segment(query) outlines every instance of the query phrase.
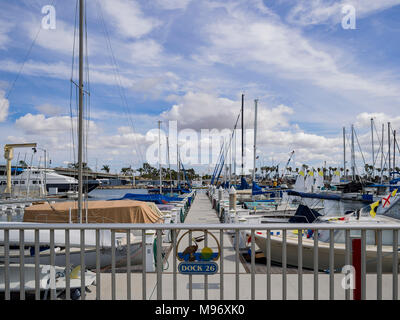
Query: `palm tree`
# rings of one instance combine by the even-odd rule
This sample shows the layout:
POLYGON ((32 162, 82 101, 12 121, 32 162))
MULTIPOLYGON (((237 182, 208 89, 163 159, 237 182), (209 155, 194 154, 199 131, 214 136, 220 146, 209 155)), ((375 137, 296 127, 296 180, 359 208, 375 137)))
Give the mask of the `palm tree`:
POLYGON ((107 173, 111 172, 110 171, 110 166, 108 165, 103 165, 102 169, 101 170, 106 172, 107 173))

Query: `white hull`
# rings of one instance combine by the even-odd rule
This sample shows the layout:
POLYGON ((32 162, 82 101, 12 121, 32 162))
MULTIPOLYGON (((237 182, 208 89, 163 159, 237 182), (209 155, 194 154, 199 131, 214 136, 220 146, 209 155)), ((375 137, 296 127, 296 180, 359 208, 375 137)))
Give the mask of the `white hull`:
MULTIPOLYGON (((302 264, 304 268, 314 269, 314 240, 303 237, 302 242, 302 264)), ((298 241, 297 236, 288 232, 286 244, 287 256, 287 265, 298 266, 298 241)), ((318 270, 329 270, 329 243, 318 241, 318 270)), ((344 243, 334 243, 334 270, 340 272, 345 264, 345 256, 346 252, 344 243)), ((271 235, 271 260, 275 262, 282 263, 282 236, 271 235)), ((373 245, 367 245, 366 262, 366 266, 367 272, 376 272, 377 268, 377 246, 373 245)), ((392 272, 393 266, 393 251, 392 246, 382 246, 382 272, 392 272)), ((255 241, 258 247, 267 255, 266 244, 266 233, 257 231, 255 237, 255 241)))
MULTIPOLYGON (((21 288, 20 283, 20 264, 11 264, 8 269, 10 283, 9 287, 11 292, 19 292, 21 288)), ((31 264, 24 264, 24 280, 25 278, 24 287, 26 292, 35 292, 35 265, 31 264)), ((46 265, 39 265, 40 287, 40 291, 46 290, 50 287, 48 283, 50 266, 46 265)), ((55 282, 55 286, 56 290, 63 290, 66 288, 65 271, 63 267, 55 267, 55 273, 59 275, 55 282)), ((85 273, 85 287, 89 286, 93 284, 96 278, 96 274, 87 270, 85 273)), ((81 279, 80 276, 74 279, 70 277, 70 289, 81 288, 81 279)), ((4 273, 4 266, 0 266, 0 292, 5 292, 4 273)))
MULTIPOLYGON (((142 264, 142 242, 137 242, 130 245, 130 251, 131 265, 142 264)), ((96 248, 85 249, 84 258, 85 267, 92 270, 96 269, 96 248)), ((127 246, 123 246, 115 249, 115 263, 116 267, 127 266, 127 246)), ((100 248, 100 268, 106 268, 112 265, 112 248, 100 248)), ((77 248, 70 248, 70 266, 76 266, 81 265, 81 251, 77 248)), ((55 266, 65 267, 66 263, 66 259, 65 250, 63 250, 55 253, 55 266)), ((39 263, 50 265, 50 254, 49 249, 40 253, 39 263)), ((10 263, 20 263, 19 251, 14 255, 10 253, 10 263)), ((35 264, 35 256, 25 255, 23 260, 27 264, 35 264)), ((3 260, 4 256, 0 259, 3 260)))

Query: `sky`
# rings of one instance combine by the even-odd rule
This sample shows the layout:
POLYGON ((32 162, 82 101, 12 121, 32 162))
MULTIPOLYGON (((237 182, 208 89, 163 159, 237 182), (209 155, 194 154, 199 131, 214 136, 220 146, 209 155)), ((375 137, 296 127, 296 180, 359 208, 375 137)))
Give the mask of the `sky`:
MULTIPOLYGON (((374 150, 376 163, 380 163, 379 141, 384 123, 385 143, 387 138, 387 122, 391 122, 393 131, 400 127, 400 63, 399 58, 400 0, 234 0, 230 1, 208 0, 86 0, 87 47, 85 53, 85 114, 85 159, 91 168, 100 170, 103 165, 109 165, 112 173, 129 166, 137 168, 151 156, 158 162, 153 149, 158 146, 158 120, 162 121, 161 127, 167 134, 172 121, 177 120, 182 161, 186 166, 212 173, 215 163, 204 164, 199 158, 209 149, 207 136, 199 135, 206 130, 232 130, 241 109, 241 94, 245 95, 244 124, 247 131, 254 129, 254 100, 258 98, 257 135, 257 166, 285 165, 291 151, 295 150, 292 167, 307 164, 311 167, 334 166, 343 168, 343 126, 347 132, 347 160, 350 159, 350 128, 353 123, 356 133, 356 160, 361 173, 364 162, 372 164, 371 117, 376 125, 374 150), (184 150, 198 148, 198 156, 188 157, 184 150), (343 9, 347 5, 354 7, 354 17, 343 9), (355 20, 354 28, 347 28, 355 20)), ((38 152, 32 156, 31 149, 16 149, 14 161, 24 159, 36 166, 43 163, 45 149, 52 166, 65 166, 77 160, 77 104, 76 100, 78 32, 75 28, 76 1, 48 0, 28 0, 12 1, 0 0, 0 144, 38 142, 38 152), (44 6, 54 6, 55 16, 50 17, 44 6)), ((176 162, 176 139, 170 136, 170 159, 173 169, 176 162)), ((250 131, 245 154, 252 154, 253 143, 250 131)), ((162 135, 163 162, 167 162, 166 141, 162 135)), ((245 168, 253 166, 250 160, 245 168)))

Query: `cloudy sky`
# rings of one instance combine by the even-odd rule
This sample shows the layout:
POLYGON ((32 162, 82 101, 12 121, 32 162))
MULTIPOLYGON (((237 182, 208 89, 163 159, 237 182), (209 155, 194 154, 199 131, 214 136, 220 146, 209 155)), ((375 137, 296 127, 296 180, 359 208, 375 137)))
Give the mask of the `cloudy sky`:
MULTIPOLYGON (((90 105, 86 110, 88 133, 87 161, 92 168, 110 165, 112 172, 126 166, 138 167, 145 160, 148 148, 156 137, 157 120, 162 120, 162 129, 168 130, 168 120, 178 120, 178 130, 232 129, 241 108, 241 93, 245 94, 245 128, 254 127, 254 99, 258 99, 258 165, 285 164, 291 151, 296 150, 293 166, 305 163, 311 166, 343 166, 342 128, 354 124, 361 149, 356 155, 360 170, 364 160, 371 164, 370 118, 374 117, 377 133, 381 135, 382 123, 391 122, 394 130, 400 128, 400 49, 398 37, 400 33, 400 0, 231 0, 87 0, 87 59, 89 63, 90 105), (343 29, 342 21, 346 14, 342 10, 348 3, 355 7, 356 29, 343 29)), ((72 129, 76 131, 76 87, 70 83, 71 76, 77 81, 76 58, 72 74, 76 6, 75 1, 47 0, 28 0, 12 1, 0 0, 0 143, 36 142, 49 153, 53 166, 75 161, 76 138, 72 139, 72 129), (56 12, 56 29, 45 29, 42 25, 44 5, 54 5, 56 12)), ((30 150, 19 149, 14 157, 30 159, 30 150)), ((34 164, 38 164, 42 151, 35 155, 34 164)), ((213 166, 202 165, 203 170, 212 172, 213 166)), ((77 38, 75 38, 75 59, 77 54, 77 38)), ((252 142, 246 148, 251 151, 252 142)))

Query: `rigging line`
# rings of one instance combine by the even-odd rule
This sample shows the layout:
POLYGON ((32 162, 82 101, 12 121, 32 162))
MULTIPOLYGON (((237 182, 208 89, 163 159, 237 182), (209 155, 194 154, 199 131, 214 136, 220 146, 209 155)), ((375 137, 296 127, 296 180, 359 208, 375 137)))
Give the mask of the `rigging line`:
MULTIPOLYGON (((130 115, 127 100, 123 90, 122 82, 119 75, 118 66, 112 49, 111 42, 107 28, 105 24, 103 15, 101 9, 101 8, 98 3, 98 11, 100 12, 101 16, 101 20, 105 37, 107 41, 108 49, 109 49, 111 54, 110 53, 111 64, 113 64, 115 68, 116 69, 113 69, 114 76, 117 83, 117 87, 124 107, 124 111, 128 117, 128 121, 132 128, 133 132, 134 133, 135 133, 133 122, 130 115)), ((141 148, 138 145, 136 136, 134 135, 135 143, 139 152, 139 155, 143 163, 143 157, 141 148)))
POLYGON ((114 76, 116 79, 117 84, 123 105, 125 109, 124 110, 128 118, 128 122, 129 122, 132 128, 134 135, 134 139, 137 149, 139 152, 139 156, 142 162, 144 162, 141 146, 138 142, 136 137, 133 123, 129 109, 127 100, 124 89, 123 89, 121 77, 119 71, 118 64, 115 58, 114 51, 113 53, 110 37, 105 23, 104 18, 99 1, 97 1, 98 12, 101 19, 102 24, 105 35, 106 41, 111 54, 110 58, 113 65, 115 68, 114 70, 113 68, 114 76))
MULTIPOLYGON (((383 168, 381 168, 382 170, 385 167, 387 163, 388 153, 388 152, 385 153, 383 149, 383 144, 375 126, 375 121, 374 124, 375 130, 378 136, 379 140, 380 149, 379 150, 383 155, 383 162, 382 160, 383 164, 382 163, 383 167, 383 168)), ((377 159, 379 155, 380 157, 379 151, 377 154, 377 159)), ((382 176, 383 174, 383 170, 381 172, 382 176)))
MULTIPOLYGON (((358 147, 360 150, 361 155, 363 159, 364 165, 364 172, 365 170, 365 164, 366 166, 364 155, 361 149, 360 142, 358 140, 357 133, 355 129, 354 130, 354 134, 356 138, 358 146, 358 147)), ((356 171, 358 174, 360 181, 361 184, 364 184, 364 182, 359 171, 358 172, 358 168, 356 166, 356 171)))
MULTIPOLYGON (((383 162, 382 160, 383 164, 382 163, 383 167, 383 168, 381 168, 382 170, 385 167, 387 163, 388 153, 388 152, 385 153, 383 149, 383 144, 375 126, 375 121, 374 124, 375 130, 378 136, 379 140, 380 149, 379 150, 383 155, 383 162)), ((378 151, 377 156, 378 159, 378 156, 381 156, 378 151)), ((382 176, 383 174, 383 170, 381 172, 382 176)))
POLYGON ((78 4, 78 0, 76 0, 75 18, 74 29, 73 43, 72 56, 71 70, 70 87, 70 111, 71 131, 72 152, 73 156, 73 163, 75 163, 76 156, 75 153, 75 144, 74 127, 72 105, 72 101, 73 89, 72 91, 73 85, 74 68, 75 62, 75 46, 76 40, 77 20, 78 4))
MULTIPOLYGON (((354 171, 356 175, 356 180, 357 178, 358 175, 358 179, 362 185, 363 183, 361 176, 357 167, 357 165, 355 159, 355 149, 354 151, 354 164, 352 162, 353 160, 351 160, 351 165, 350 168, 352 168, 354 166, 354 171)), ((346 134, 346 138, 348 143, 348 144, 352 145, 350 140, 352 140, 347 135, 350 135, 350 133, 346 134)), ((354 128, 353 132, 354 130, 355 137, 356 135, 355 129, 354 128)), ((353 159, 353 156, 351 156, 351 159, 353 159)), ((358 142, 358 139, 357 140, 358 142)), ((362 155, 362 152, 361 153, 362 155)), ((365 161, 364 162, 365 164, 365 161)))
POLYGON ((366 164, 364 156, 359 142, 357 134, 355 128, 354 131, 357 142, 360 152, 361 153, 364 164, 364 165, 366 164))
MULTIPOLYGON (((398 143, 398 138, 396 137, 395 141, 395 145, 396 145, 399 152, 400 152, 400 149, 398 143)), ((390 130, 391 128, 391 132, 394 136, 394 131, 395 131, 391 125, 390 130)), ((395 148, 394 149, 395 151, 395 148)))
MULTIPOLYGON (((4 97, 5 99, 1 106, 0 105, 0 109, 4 107, 4 105, 7 101, 11 95, 16 83, 18 80, 29 57, 36 41, 39 35, 42 28, 42 26, 41 24, 28 50, 23 60, 23 62, 17 74, 9 88, 4 97)), ((57 0, 53 0, 52 5, 54 6, 56 1, 57 0)))
POLYGON ((379 145, 378 152, 377 150, 376 156, 373 162, 373 163, 374 168, 376 163, 377 164, 378 159, 382 150, 382 145, 381 138, 378 133, 375 125, 375 121, 373 121, 373 126, 378 139, 379 145))

